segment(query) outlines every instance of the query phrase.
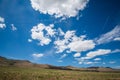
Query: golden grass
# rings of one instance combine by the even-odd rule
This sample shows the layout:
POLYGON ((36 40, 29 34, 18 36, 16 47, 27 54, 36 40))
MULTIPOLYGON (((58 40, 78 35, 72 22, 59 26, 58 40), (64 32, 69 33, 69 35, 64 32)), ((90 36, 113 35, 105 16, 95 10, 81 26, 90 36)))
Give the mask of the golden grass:
POLYGON ((26 68, 10 67, 0 67, 0 80, 120 80, 120 73, 113 73, 105 72, 107 73, 103 72, 86 72, 76 71, 60 70, 48 69, 32 68, 26 68))

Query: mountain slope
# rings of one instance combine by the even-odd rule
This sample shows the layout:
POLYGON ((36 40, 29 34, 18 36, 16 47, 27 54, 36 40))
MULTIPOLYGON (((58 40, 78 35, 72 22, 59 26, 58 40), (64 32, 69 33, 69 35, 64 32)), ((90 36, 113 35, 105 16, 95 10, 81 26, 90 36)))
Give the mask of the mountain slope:
POLYGON ((18 60, 8 59, 4 57, 1 57, 0 55, 0 66, 9 66, 22 67, 34 67, 41 68, 54 69, 62 69, 65 70, 63 69, 68 70, 70 69, 65 67, 60 66, 56 66, 45 64, 39 64, 33 63, 27 60, 18 60))
POLYGON ((70 70, 83 71, 87 71, 100 72, 112 72, 116 71, 114 72, 118 71, 116 72, 120 71, 119 69, 113 69, 109 67, 93 67, 83 68, 79 68, 71 66, 56 66, 45 64, 39 64, 33 63, 27 60, 18 60, 8 59, 4 57, 1 57, 0 55, 0 66, 8 66, 21 67, 26 67, 39 68, 53 69, 66 70, 70 70))

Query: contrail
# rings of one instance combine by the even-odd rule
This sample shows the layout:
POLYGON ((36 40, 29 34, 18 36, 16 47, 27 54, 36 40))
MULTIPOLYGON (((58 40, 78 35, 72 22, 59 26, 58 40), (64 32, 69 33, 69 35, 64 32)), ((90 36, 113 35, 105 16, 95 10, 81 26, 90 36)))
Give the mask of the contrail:
POLYGON ((103 25, 101 33, 102 33, 107 26, 108 21, 110 17, 111 16, 108 16, 105 21, 104 25, 103 25))

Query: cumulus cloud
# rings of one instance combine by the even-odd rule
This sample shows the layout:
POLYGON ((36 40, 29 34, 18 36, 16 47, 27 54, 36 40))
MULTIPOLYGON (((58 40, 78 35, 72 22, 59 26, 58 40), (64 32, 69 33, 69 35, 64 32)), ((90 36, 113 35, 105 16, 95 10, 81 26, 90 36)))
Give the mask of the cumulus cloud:
POLYGON ((66 31, 68 32, 64 33, 63 37, 65 38, 63 39, 59 39, 58 37, 58 40, 54 41, 55 47, 57 49, 57 53, 60 53, 67 49, 69 47, 67 46, 69 43, 69 41, 71 38, 75 33, 75 31, 66 31))
POLYGON ((6 26, 4 22, 5 22, 4 18, 2 17, 0 17, 0 28, 3 28, 1 29, 6 28, 6 26))
POLYGON ((71 52, 77 52, 78 53, 92 49, 95 47, 95 42, 94 44, 93 40, 88 40, 84 39, 87 37, 84 35, 83 35, 79 37, 75 35, 75 31, 68 31, 64 34, 63 38, 64 37, 63 39, 59 39, 54 42, 55 45, 57 50, 57 53, 60 53, 66 50, 68 51, 65 51, 70 53, 71 52))
POLYGON ((94 42, 91 40, 77 40, 72 42, 68 45, 68 46, 70 50, 70 51, 79 52, 86 51, 94 48, 95 46, 94 42))
POLYGON ((34 10, 35 8, 36 11, 40 11, 38 12, 45 14, 54 15, 56 18, 61 17, 75 17, 79 12, 80 11, 84 10, 84 9, 89 1, 90 0, 31 0, 31 4, 34 10))
POLYGON ((31 55, 35 58, 35 59, 40 58, 44 56, 44 54, 39 53, 35 53, 31 55))
POLYGON ((75 35, 75 31, 67 31, 64 36, 65 39, 68 40, 75 35))
POLYGON ((80 57, 82 55, 80 53, 76 53, 72 56, 76 57, 80 57))
POLYGON ((51 37, 53 37, 55 33, 55 29, 53 29, 54 25, 52 24, 48 25, 50 26, 45 26, 45 25, 41 23, 36 26, 33 26, 32 30, 31 28, 31 34, 32 32, 31 36, 33 40, 38 40, 39 41, 39 45, 43 46, 44 45, 48 45, 51 41, 51 37))
POLYGON ((35 40, 39 41, 39 45, 43 46, 44 45, 48 45, 54 38, 54 45, 56 49, 56 53, 61 53, 65 51, 67 53, 75 52, 77 53, 81 53, 81 52, 90 50, 94 48, 95 46, 95 44, 93 40, 86 39, 86 35, 77 36, 75 33, 77 32, 73 30, 69 31, 71 30, 69 30, 65 32, 63 32, 61 28, 55 29, 53 24, 51 24, 47 26, 41 23, 36 26, 33 26, 32 30, 31 28, 31 34, 32 32, 31 37, 33 39, 29 40, 31 39, 28 39, 28 42, 32 42, 30 41, 35 40))
POLYGON ((58 50, 55 52, 60 53, 67 49, 67 46, 64 44, 66 44, 65 40, 61 40, 57 39, 59 40, 55 41, 54 40, 55 48, 58 50))
POLYGON ((11 24, 11 29, 12 31, 16 31, 18 29, 13 25, 15 24, 11 24))
MULTIPOLYGON (((94 41, 94 40, 89 39, 88 40, 86 35, 77 36, 75 30, 69 30, 65 32, 60 28, 56 29, 55 29, 53 24, 51 24, 47 26, 41 23, 36 26, 32 26, 34 27, 31 30, 31 34, 32 32, 31 37, 33 39, 28 39, 28 42, 32 42, 32 40, 37 40, 41 46, 46 45, 48 45, 53 39, 54 41, 53 40, 54 46, 55 49, 56 47, 56 53, 61 53, 66 52, 58 59, 62 59, 66 57, 68 55, 65 53, 69 53, 73 52, 76 53, 72 56, 80 63, 78 64, 88 64, 99 63, 95 61, 100 61, 101 59, 102 58, 97 58, 95 57, 100 56, 112 53, 116 53, 120 52, 120 49, 111 50, 109 49, 99 49, 95 51, 91 51, 86 54, 86 56, 80 57, 82 52, 88 51, 94 49, 96 45, 94 41), (87 60, 92 59, 94 60, 94 62, 90 62, 87 60)), ((95 39, 97 43, 97 44, 101 44, 109 42, 114 40, 119 37, 120 26, 116 26, 113 30, 105 34, 104 34, 98 38, 95 39), (112 36, 114 37, 111 37, 112 36)), ((41 56, 39 55, 33 54, 35 55, 33 56, 41 56)), ((59 61, 57 62, 61 62, 63 61, 59 61)))
MULTIPOLYGON (((69 31, 71 30, 69 30, 65 32, 64 31, 63 32, 61 28, 55 29, 53 24, 51 24, 47 26, 41 23, 36 26, 32 26, 34 27, 31 30, 32 35, 31 33, 31 35, 32 39, 28 39, 28 42, 31 42, 33 40, 38 40, 40 45, 43 46, 43 45, 47 45, 53 40, 50 38, 54 38, 55 39, 54 44, 55 48, 57 49, 56 53, 60 53, 64 52, 69 53, 74 52, 76 53, 72 56, 75 58, 77 58, 81 56, 81 54, 79 53, 90 50, 94 48, 95 48, 96 44, 95 45, 94 40, 86 39, 87 36, 85 35, 78 36, 76 35, 76 31, 74 30, 69 31)), ((82 57, 78 59, 79 63, 81 63, 85 60, 91 59, 95 58, 94 60, 95 61, 101 60, 101 58, 96 58, 95 57, 108 54, 111 53, 115 53, 120 52, 120 50, 118 49, 111 51, 113 50, 107 49, 99 49, 95 51, 91 51, 87 53, 85 57, 82 57)), ((116 26, 113 30, 107 33, 102 35, 104 37, 97 38, 96 40, 98 43, 99 44, 105 43, 115 39, 115 38, 119 37, 118 35, 119 30, 119 26, 116 26), (107 38, 104 38, 110 36, 110 35, 115 37, 113 37, 107 40, 104 40, 107 38)), ((58 59, 62 59, 66 57, 67 55, 68 54, 64 54, 58 59)))
POLYGON ((109 32, 106 33, 102 35, 94 41, 98 42, 96 43, 98 44, 102 44, 107 43, 112 41, 119 40, 120 36, 120 25, 117 25, 114 29, 109 32))

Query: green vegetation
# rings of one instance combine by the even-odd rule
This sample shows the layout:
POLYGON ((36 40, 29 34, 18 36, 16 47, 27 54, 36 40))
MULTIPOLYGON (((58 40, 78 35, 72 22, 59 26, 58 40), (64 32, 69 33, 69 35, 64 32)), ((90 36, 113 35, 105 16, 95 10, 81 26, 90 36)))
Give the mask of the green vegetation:
POLYGON ((120 80, 120 73, 116 72, 118 73, 102 72, 83 72, 79 71, 65 70, 61 70, 49 69, 33 68, 28 68, 12 67, 0 67, 0 80, 120 80))

